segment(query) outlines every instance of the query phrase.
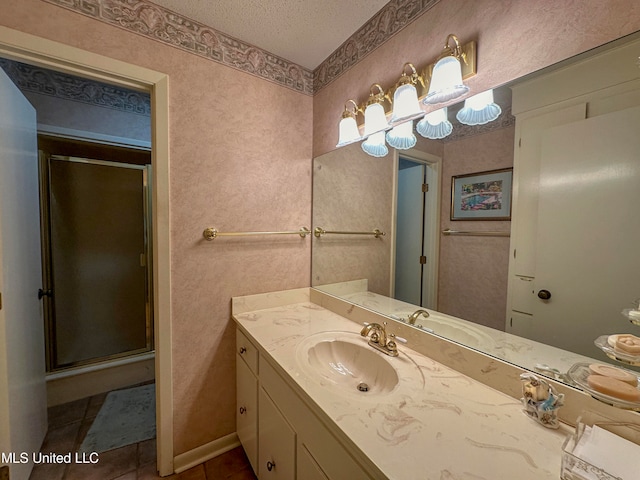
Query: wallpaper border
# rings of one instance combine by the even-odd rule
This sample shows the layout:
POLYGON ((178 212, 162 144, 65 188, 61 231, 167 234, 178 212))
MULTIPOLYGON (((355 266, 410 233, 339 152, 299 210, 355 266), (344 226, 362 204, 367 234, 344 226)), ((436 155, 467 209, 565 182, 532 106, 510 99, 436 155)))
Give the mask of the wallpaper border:
POLYGON ((441 0, 392 0, 359 29, 313 71, 313 89, 314 93, 326 86, 348 70, 427 11, 436 5, 441 0))
POLYGON ((0 67, 22 92, 28 92, 115 110, 127 113, 150 117, 151 113, 151 107, 150 94, 143 92, 139 92, 47 69, 7 59, 0 58, 0 67))
POLYGON ((392 0, 368 21, 313 71, 298 65, 255 46, 232 37, 194 20, 157 5, 148 0, 41 0, 47 3, 61 7, 145 37, 253 75, 302 93, 312 95, 344 73, 378 47, 441 0, 392 0))

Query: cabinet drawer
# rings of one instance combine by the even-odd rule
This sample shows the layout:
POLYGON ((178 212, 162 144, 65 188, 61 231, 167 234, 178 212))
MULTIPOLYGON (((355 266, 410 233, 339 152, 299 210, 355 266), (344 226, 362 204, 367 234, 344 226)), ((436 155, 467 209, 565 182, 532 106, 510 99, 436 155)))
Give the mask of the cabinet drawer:
POLYGON ((236 331, 236 351, 253 373, 257 375, 258 373, 258 350, 238 328, 236 331))
POLYGON ((257 472, 258 462, 258 381, 256 377, 245 363, 238 359, 236 368, 237 392, 236 426, 237 434, 245 452, 254 471, 257 472))

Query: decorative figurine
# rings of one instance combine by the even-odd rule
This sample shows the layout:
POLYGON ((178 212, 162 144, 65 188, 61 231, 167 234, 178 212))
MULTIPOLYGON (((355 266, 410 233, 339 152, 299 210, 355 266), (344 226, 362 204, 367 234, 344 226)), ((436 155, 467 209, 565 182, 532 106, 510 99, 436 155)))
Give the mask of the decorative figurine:
POLYGON ((527 372, 519 375, 522 382, 523 396, 521 400, 526 414, 546 427, 557 429, 559 426, 559 421, 557 417, 557 411, 563 404, 564 394, 558 394, 555 388, 545 380, 539 378, 531 373, 527 372))

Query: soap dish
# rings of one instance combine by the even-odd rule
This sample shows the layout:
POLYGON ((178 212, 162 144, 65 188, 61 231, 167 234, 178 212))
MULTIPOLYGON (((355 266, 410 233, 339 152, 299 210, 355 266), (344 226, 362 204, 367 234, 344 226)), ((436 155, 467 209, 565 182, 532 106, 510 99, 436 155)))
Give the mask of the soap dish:
POLYGON ((636 366, 640 366, 640 356, 625 353, 616 351, 608 342, 610 335, 602 335, 595 340, 594 344, 599 348, 610 358, 619 362, 629 365, 636 366))
POLYGON ((630 309, 625 309, 621 312, 623 316, 624 316, 632 323, 636 325, 640 325, 640 310, 636 309, 634 309, 628 308, 630 309))
MULTIPOLYGON (((634 402, 610 396, 595 390, 589 386, 587 378, 591 373, 589 367, 590 363, 579 362, 575 364, 568 370, 567 375, 575 384, 593 397, 607 404, 620 408, 629 410, 640 411, 640 402, 634 402)), ((639 372, 634 372, 626 369, 620 369, 637 376, 639 372)))

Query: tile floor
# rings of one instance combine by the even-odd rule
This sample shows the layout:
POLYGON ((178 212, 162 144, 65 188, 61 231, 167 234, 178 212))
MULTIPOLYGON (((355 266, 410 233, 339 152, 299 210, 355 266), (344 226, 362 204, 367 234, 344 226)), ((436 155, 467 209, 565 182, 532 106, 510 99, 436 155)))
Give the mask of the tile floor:
MULTIPOLYGON (((110 451, 101 453, 97 464, 42 464, 36 465, 29 480, 154 480, 158 479, 187 480, 257 480, 241 447, 235 449, 184 472, 166 477, 159 477, 156 470, 156 447, 155 438, 110 451)), ((55 453, 64 454, 77 451, 106 397, 107 393, 49 408, 49 428, 41 449, 42 453, 55 453)))

